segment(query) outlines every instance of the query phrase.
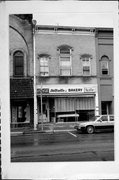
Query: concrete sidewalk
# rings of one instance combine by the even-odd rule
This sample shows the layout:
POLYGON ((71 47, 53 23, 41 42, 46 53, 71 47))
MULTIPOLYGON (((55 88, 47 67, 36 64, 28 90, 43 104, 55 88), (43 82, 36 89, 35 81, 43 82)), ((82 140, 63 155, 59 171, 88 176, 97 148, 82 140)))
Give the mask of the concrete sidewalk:
POLYGON ((75 131, 74 127, 77 123, 78 122, 74 122, 68 123, 70 122, 64 123, 66 122, 61 122, 59 123, 54 123, 56 124, 50 123, 44 123, 43 125, 41 124, 38 125, 37 130, 35 130, 32 128, 28 127, 20 128, 16 128, 12 129, 11 134, 12 136, 25 134, 40 133, 49 133, 56 132, 71 131, 75 131))

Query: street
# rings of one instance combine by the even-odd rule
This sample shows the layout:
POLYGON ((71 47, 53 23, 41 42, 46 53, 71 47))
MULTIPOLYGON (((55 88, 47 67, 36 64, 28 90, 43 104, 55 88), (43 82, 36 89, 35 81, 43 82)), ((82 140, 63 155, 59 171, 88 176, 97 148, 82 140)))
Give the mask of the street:
POLYGON ((71 132, 72 131, 68 131, 66 132, 37 133, 29 134, 24 134, 16 136, 12 136, 11 139, 11 161, 14 162, 53 162, 58 161, 56 162, 65 161, 113 161, 114 159, 114 133, 111 132, 90 134, 85 134, 79 133, 75 131, 71 132))

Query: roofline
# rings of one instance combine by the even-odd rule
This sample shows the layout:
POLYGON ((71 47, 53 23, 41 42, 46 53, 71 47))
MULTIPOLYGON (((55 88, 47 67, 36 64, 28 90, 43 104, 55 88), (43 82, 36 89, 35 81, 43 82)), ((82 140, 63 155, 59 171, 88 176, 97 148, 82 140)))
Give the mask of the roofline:
POLYGON ((103 31, 101 30, 109 31, 113 31, 113 28, 106 27, 108 28, 104 27, 105 28, 101 27, 85 27, 81 26, 83 27, 75 26, 67 26, 53 25, 36 25, 36 30, 39 26, 39 28, 47 29, 47 30, 51 28, 54 29, 60 29, 64 30, 62 29, 66 30, 64 29, 74 30, 72 29, 77 30, 92 30, 90 29, 94 30, 103 31))

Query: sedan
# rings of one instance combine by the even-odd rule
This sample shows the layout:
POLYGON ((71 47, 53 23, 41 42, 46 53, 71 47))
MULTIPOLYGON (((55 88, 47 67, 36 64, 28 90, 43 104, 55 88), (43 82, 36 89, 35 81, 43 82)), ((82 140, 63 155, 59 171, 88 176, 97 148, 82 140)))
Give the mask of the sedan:
POLYGON ((75 129, 80 130, 83 132, 85 132, 89 134, 91 134, 99 130, 114 130, 114 115, 98 115, 100 116, 96 116, 94 119, 94 120, 89 121, 85 122, 82 122, 78 124, 74 127, 75 129))

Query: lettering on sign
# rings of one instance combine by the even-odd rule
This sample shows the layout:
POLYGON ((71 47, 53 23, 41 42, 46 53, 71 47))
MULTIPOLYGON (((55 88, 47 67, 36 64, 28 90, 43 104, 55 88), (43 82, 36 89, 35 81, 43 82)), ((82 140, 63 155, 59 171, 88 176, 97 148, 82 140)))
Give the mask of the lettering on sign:
MULTIPOLYGON (((43 94, 45 94, 49 93, 49 88, 43 88, 42 91, 43 94)), ((40 94, 41 93, 41 89, 37 89, 37 94, 40 94)))
POLYGON ((95 92, 95 88, 89 87, 88 88, 84 88, 84 92, 87 93, 94 93, 95 92))
POLYGON ((72 93, 79 93, 83 92, 83 88, 71 88, 67 90, 69 91, 67 92, 72 93))
POLYGON ((63 89, 50 89, 49 93, 66 93, 67 91, 68 90, 61 88, 63 89))

